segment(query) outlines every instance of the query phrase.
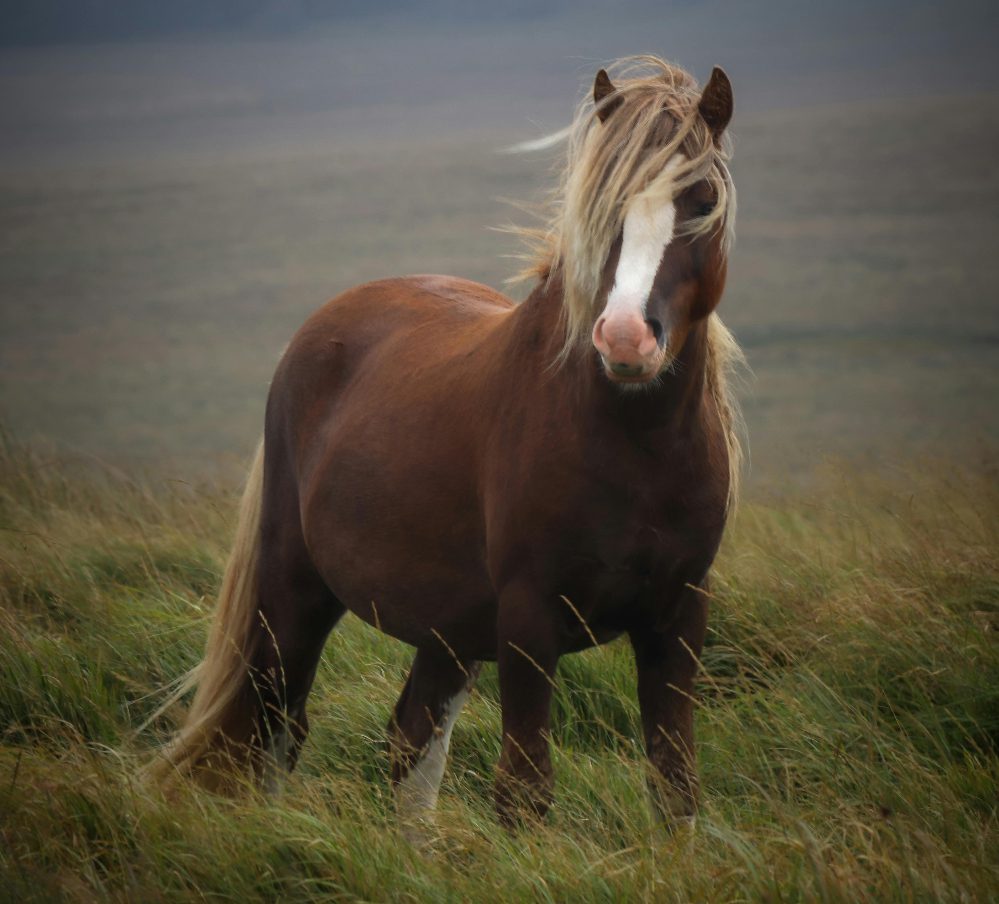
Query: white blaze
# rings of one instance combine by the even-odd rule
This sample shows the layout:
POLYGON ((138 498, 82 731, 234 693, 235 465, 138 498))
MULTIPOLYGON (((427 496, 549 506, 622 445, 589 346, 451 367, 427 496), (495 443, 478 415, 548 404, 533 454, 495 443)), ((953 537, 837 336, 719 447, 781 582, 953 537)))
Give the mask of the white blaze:
MULTIPOLYGON (((664 200, 661 195, 645 196, 640 195, 631 204, 624 220, 621 252, 615 274, 615 279, 603 314, 609 318, 616 312, 636 314, 645 320, 646 306, 655 278, 667 247, 674 237, 676 208, 672 200, 664 200)), ((674 170, 686 159, 678 153, 665 166, 663 176, 674 170)))

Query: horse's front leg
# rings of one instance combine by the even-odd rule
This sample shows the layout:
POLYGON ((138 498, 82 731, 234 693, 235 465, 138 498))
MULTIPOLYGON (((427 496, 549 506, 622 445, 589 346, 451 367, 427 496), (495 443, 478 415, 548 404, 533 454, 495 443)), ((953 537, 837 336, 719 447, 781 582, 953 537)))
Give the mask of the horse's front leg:
POLYGON ((495 804, 500 820, 509 827, 525 815, 543 816, 550 807, 554 785, 548 738, 552 695, 559 652, 555 622, 543 601, 527 590, 512 590, 501 595, 498 625, 498 646, 497 655, 501 700, 503 738, 495 785, 495 804))
POLYGON ((693 687, 706 630, 707 612, 707 594, 703 584, 701 588, 689 586, 682 592, 675 618, 666 626, 633 631, 631 638, 636 660, 639 699, 646 749, 650 767, 648 782, 654 812, 669 828, 693 823, 698 797, 698 783, 693 726, 694 699, 693 687))

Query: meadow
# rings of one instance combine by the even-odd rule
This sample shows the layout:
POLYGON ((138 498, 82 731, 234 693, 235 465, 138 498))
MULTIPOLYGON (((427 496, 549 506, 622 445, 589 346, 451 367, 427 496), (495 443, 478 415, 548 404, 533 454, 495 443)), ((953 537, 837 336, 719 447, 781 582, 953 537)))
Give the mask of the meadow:
POLYGON ((168 797, 136 776, 179 714, 171 711, 140 731, 169 683, 198 660, 233 525, 236 493, 205 485, 137 480, 91 461, 24 447, 7 437, 0 462, 0 866, 2 897, 9 901, 338 900, 668 900, 985 901, 999 895, 999 494, 994 467, 944 472, 929 465, 869 479, 852 467, 828 473, 807 492, 773 505, 749 501, 739 513, 716 567, 710 636, 703 658, 697 717, 703 792, 701 815, 693 832, 669 836, 648 816, 630 650, 621 642, 561 660, 553 726, 557 803, 546 822, 508 835, 494 819, 489 788, 500 739, 496 667, 488 665, 454 734, 432 857, 403 842, 394 822, 382 733, 412 655, 406 647, 348 616, 328 642, 309 710, 313 729, 297 771, 280 799, 223 799, 183 787, 168 797))

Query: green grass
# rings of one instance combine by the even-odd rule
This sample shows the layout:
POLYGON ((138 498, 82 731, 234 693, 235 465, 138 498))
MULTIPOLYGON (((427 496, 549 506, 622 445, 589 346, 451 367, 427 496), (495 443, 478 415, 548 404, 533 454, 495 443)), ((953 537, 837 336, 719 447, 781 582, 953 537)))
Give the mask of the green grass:
POLYGON ((411 656, 405 647, 349 618, 329 641, 311 705, 312 736, 283 798, 229 801, 181 787, 168 799, 136 780, 137 768, 177 714, 136 732, 158 703, 154 692, 197 661, 233 522, 236 495, 213 487, 142 482, 6 441, 0 453, 0 895, 9 900, 573 900, 989 900, 999 896, 999 494, 994 472, 907 471, 889 479, 846 473, 827 476, 810 495, 744 504, 719 559, 697 721, 703 794, 702 815, 694 832, 673 838, 657 829, 646 809, 631 657, 626 645, 615 644, 561 661, 554 727, 557 804, 544 825, 509 836, 494 821, 489 788, 500 737, 496 669, 488 667, 454 734, 451 763, 442 794, 436 855, 427 859, 402 841, 394 826, 381 735, 411 656))

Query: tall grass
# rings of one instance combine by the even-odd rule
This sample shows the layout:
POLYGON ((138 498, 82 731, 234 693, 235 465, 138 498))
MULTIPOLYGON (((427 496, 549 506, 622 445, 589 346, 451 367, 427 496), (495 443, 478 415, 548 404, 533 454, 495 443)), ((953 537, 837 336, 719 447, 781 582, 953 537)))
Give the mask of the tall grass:
POLYGON ((697 717, 704 805, 695 831, 674 837, 663 834, 647 813, 631 653, 620 643, 562 660, 554 727, 557 805, 545 824, 510 836, 493 818, 489 787, 500 741, 496 671, 488 667, 454 734, 451 763, 442 794, 435 856, 423 857, 399 838, 387 789, 383 729, 411 657, 407 648, 348 618, 328 644, 311 705, 312 734, 284 797, 230 801, 181 787, 168 799, 136 781, 137 766, 171 727, 168 717, 137 733, 158 702, 155 691, 197 662, 235 513, 235 495, 215 488, 144 482, 21 447, 7 439, 0 451, 0 891, 9 900, 539 900, 987 900, 999 896, 999 492, 994 472, 910 471, 885 480, 849 473, 828 476, 811 496, 745 504, 716 566, 711 634, 704 655, 697 717))

